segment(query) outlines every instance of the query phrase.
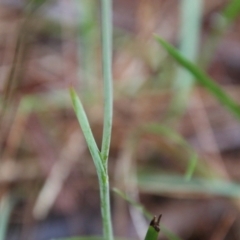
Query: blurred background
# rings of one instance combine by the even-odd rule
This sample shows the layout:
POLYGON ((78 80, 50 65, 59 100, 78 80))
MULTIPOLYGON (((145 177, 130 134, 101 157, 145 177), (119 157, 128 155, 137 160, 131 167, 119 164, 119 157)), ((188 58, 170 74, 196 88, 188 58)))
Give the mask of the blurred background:
MULTIPOLYGON (((109 166, 111 188, 116 188, 111 193, 113 222, 115 235, 127 239, 144 239, 149 220, 144 216, 143 209, 154 215, 163 214, 161 222, 163 227, 185 240, 240 240, 240 235, 240 136, 240 121, 221 105, 209 91, 197 84, 189 73, 181 68, 159 45, 152 35, 155 33, 178 48, 184 56, 194 62, 210 75, 236 102, 240 103, 240 34, 239 1, 213 0, 113 0, 114 35, 113 40, 114 117, 109 166)), ((98 183, 94 166, 71 105, 68 88, 74 85, 84 105, 97 143, 101 145, 103 114, 103 101, 101 59, 101 23, 100 1, 92 0, 0 0, 0 7, 0 166, 0 240, 46 240, 76 236, 94 236, 102 234, 98 183)), ((169 239, 161 233, 160 240, 169 239)))

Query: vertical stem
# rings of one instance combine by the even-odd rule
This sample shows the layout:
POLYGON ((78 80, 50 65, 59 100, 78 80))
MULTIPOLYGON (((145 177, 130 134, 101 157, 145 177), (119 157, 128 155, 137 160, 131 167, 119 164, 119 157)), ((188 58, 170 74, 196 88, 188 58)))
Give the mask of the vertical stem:
MULTIPOLYGON (((181 18, 180 41, 180 52, 188 59, 195 62, 198 54, 200 37, 201 25, 202 10, 203 6, 203 0, 197 0, 193 2, 190 0, 181 0, 181 18)), ((187 71, 185 69, 179 68, 177 74, 176 84, 175 87, 179 93, 179 99, 177 99, 177 103, 180 99, 180 104, 182 104, 185 109, 187 99, 192 88, 194 83, 194 80, 191 74, 187 71)))
MULTIPOLYGON (((201 25, 203 6, 203 0, 194 0, 196 1, 188 0, 181 0, 180 7, 180 30, 179 35, 180 41, 180 45, 179 49, 182 55, 191 61, 196 62, 198 54, 200 37, 201 25)), ((181 116, 184 111, 186 107, 189 96, 194 85, 194 80, 192 76, 189 72, 179 66, 176 73, 176 78, 173 87, 175 96, 171 104, 170 114, 172 118, 173 117, 181 116)))
POLYGON ((99 180, 100 188, 101 207, 101 211, 103 223, 103 229, 104 239, 107 240, 113 240, 112 222, 111 218, 110 199, 109 182, 108 175, 106 174, 102 174, 101 176, 101 180, 99 180))
POLYGON ((103 166, 105 169, 105 173, 102 173, 101 178, 100 185, 101 207, 102 217, 103 221, 103 225, 104 239, 109 240, 113 240, 112 225, 110 205, 110 201, 109 184, 107 168, 108 158, 110 146, 112 126, 113 106, 112 68, 112 0, 101 0, 102 16, 102 53, 103 69, 104 91, 104 117, 103 132, 101 152, 101 157, 103 166))
POLYGON ((112 0, 101 0, 102 5, 102 56, 103 68, 104 90, 104 115, 103 132, 101 152, 99 150, 95 141, 85 112, 81 102, 74 90, 70 88, 70 93, 72 100, 73 105, 79 122, 86 140, 96 168, 99 182, 100 190, 101 207, 101 211, 103 223, 103 228, 104 240, 113 240, 112 222, 111 217, 110 199, 109 182, 107 166, 110 146, 111 135, 112 127, 113 105, 112 73, 112 0))
POLYGON ((113 105, 113 101, 112 78, 112 0, 101 0, 102 12, 102 52, 103 68, 104 90, 104 119, 103 134, 101 151, 102 161, 105 168, 107 169, 107 164, 110 146, 111 135, 112 127, 113 105))

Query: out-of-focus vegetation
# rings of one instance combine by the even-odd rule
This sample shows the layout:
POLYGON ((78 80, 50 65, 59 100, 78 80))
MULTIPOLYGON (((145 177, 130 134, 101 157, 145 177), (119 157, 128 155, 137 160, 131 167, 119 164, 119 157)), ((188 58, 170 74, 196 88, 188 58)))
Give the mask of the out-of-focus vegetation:
MULTIPOLYGON (((126 239, 144 239, 152 215, 162 214, 160 239, 211 240, 240 240, 239 226, 240 222, 239 214, 240 176, 239 172, 240 140, 239 108, 240 46, 240 5, 238 0, 204 0, 113 0, 113 60, 112 64, 114 97, 113 118, 113 128, 108 167, 111 188, 116 187, 118 195, 111 192, 112 222, 115 236, 126 239)), ((104 112, 104 102, 106 98, 102 76, 102 34, 100 1, 88 0, 71 1, 67 0, 54 1, 34 0, 29 1, 1 0, 0 7, 0 158, 0 239, 16 240, 83 239, 101 239, 102 227, 99 191, 95 169, 72 107, 68 88, 73 87, 81 99, 98 149, 103 149, 102 142, 107 146, 109 139, 103 136, 103 123, 109 109, 104 112)))

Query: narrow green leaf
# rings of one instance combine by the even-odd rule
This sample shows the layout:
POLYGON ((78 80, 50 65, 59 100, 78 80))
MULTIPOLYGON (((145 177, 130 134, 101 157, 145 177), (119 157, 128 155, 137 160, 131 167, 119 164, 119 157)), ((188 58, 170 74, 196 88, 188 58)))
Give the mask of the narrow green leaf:
POLYGON ((158 238, 158 232, 151 226, 149 226, 147 233, 145 237, 145 240, 157 240, 158 238))
POLYGON ((197 196, 208 195, 213 195, 232 198, 240 199, 240 184, 234 183, 229 182, 221 180, 209 180, 201 178, 193 178, 188 182, 184 177, 177 175, 167 175, 153 174, 152 172, 146 173, 147 172, 139 174, 138 179, 139 188, 146 193, 175 196, 179 195, 183 196, 184 195, 188 196, 191 195, 197 196))
POLYGON ((217 98, 220 103, 221 103, 232 113, 239 119, 240 119, 240 106, 227 94, 225 92, 218 84, 214 82, 214 80, 209 77, 204 71, 200 70, 196 65, 189 61, 181 55, 179 51, 177 50, 171 45, 159 37, 155 36, 156 39, 169 54, 181 65, 185 68, 195 77, 198 82, 202 85, 213 95, 217 98))
POLYGON ((73 107, 77 117, 79 123, 81 127, 82 131, 87 143, 89 149, 93 159, 95 165, 97 170, 98 176, 101 177, 101 174, 99 173, 105 173, 105 169, 103 166, 99 151, 93 135, 92 132, 89 122, 82 104, 74 89, 72 88, 70 88, 70 94, 72 101, 73 107))

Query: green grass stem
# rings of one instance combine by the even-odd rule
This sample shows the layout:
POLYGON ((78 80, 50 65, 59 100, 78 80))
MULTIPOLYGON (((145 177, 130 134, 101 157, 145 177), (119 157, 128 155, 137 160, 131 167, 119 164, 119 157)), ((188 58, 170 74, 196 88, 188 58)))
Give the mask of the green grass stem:
POLYGON ((102 8, 102 52, 103 60, 102 58, 103 66, 104 92, 104 119, 103 134, 102 141, 101 154, 104 166, 107 170, 107 164, 110 146, 112 126, 113 107, 112 72, 112 0, 101 0, 102 8))
POLYGON ((108 240, 113 240, 112 224, 110 210, 110 204, 108 172, 108 167, 107 169, 111 137, 112 128, 113 108, 113 97, 112 74, 112 0, 101 0, 102 18, 102 58, 103 70, 104 92, 104 112, 103 133, 101 151, 101 155, 102 163, 106 173, 103 179, 103 186, 99 189, 101 190, 102 208, 102 214, 104 230, 104 237, 108 240))
POLYGON ((112 4, 111 0, 101 0, 102 14, 102 59, 103 69, 104 91, 104 109, 103 132, 101 151, 100 152, 98 148, 93 135, 85 112, 81 102, 76 93, 74 89, 70 89, 70 93, 75 111, 91 154, 96 168, 99 181, 100 190, 101 206, 101 211, 103 223, 103 229, 104 239, 109 240, 113 240, 112 222, 111 218, 110 205, 110 200, 108 170, 107 166, 108 162, 108 157, 110 148, 111 134, 112 128, 113 106, 112 71, 112 4))
MULTIPOLYGON (((181 25, 180 23, 179 42, 179 50, 184 57, 192 61, 196 61, 198 55, 199 49, 199 42, 201 30, 201 25, 203 4, 203 0, 181 0, 180 7, 180 19, 181 25)), ((192 76, 189 72, 184 69, 179 67, 177 68, 176 77, 173 86, 174 91, 175 91, 173 100, 171 104, 170 114, 174 117, 180 115, 185 110, 190 93, 194 84, 194 81, 192 76)))

